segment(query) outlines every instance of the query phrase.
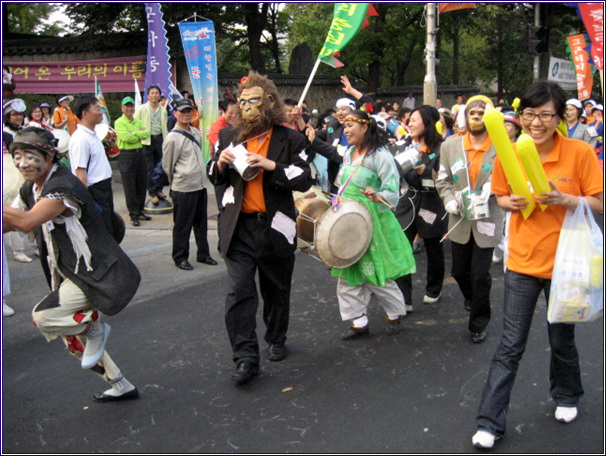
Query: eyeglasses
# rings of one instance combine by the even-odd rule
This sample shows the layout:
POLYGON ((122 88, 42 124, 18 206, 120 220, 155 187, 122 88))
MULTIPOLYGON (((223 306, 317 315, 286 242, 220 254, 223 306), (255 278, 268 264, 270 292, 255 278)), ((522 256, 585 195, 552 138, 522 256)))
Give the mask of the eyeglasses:
POLYGON ((23 113, 19 112, 12 112, 11 111, 10 116, 19 117, 23 117, 24 115, 23 113))
POLYGON ((523 121, 532 122, 537 116, 541 122, 550 122, 553 118, 553 117, 557 115, 556 113, 544 112, 542 112, 538 114, 533 111, 523 111, 522 116, 523 121))

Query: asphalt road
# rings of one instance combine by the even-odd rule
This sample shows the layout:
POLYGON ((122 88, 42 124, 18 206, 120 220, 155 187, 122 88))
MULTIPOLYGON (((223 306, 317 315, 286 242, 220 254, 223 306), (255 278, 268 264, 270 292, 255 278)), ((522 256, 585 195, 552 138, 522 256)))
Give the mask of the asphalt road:
MULTIPOLYGON (((223 260, 215 267, 194 263, 194 272, 181 271, 172 264, 170 221, 156 219, 138 228, 129 228, 122 245, 140 268, 144 280, 132 303, 121 313, 105 320, 113 327, 107 348, 128 379, 142 392, 139 400, 112 404, 94 403, 92 394, 107 387, 95 374, 83 370, 58 339, 48 344, 31 323, 31 308, 48 293, 38 260, 26 265, 9 260, 13 293, 7 300, 17 314, 2 320, 2 453, 316 453, 377 454, 400 453, 480 453, 470 443, 483 384, 500 335, 503 282, 502 265, 493 265, 493 314, 485 344, 470 344, 462 297, 452 278, 446 277, 443 298, 435 305, 422 305, 424 272, 415 274, 415 311, 405 318, 401 334, 386 336, 381 309, 374 303, 370 309, 370 336, 349 342, 338 340, 347 325, 340 320, 336 298, 336 282, 322 264, 298 251, 294 277, 288 358, 276 364, 268 361, 262 341, 261 375, 249 384, 236 388, 229 379, 234 367, 222 316, 226 284, 223 260)), ((549 395, 549 350, 546 331, 546 305, 541 301, 513 392, 506 437, 495 446, 494 453, 604 454, 604 358, 603 319, 576 329, 585 394, 576 421, 565 426, 552 418, 555 406, 549 395)), ((217 234, 213 220, 208 236, 216 259, 217 234)), ((425 271, 425 251, 416 256, 419 271, 425 271)), ((447 272, 450 268, 450 248, 447 244, 447 272)), ((260 317, 258 331, 262 338, 264 326, 260 317)))

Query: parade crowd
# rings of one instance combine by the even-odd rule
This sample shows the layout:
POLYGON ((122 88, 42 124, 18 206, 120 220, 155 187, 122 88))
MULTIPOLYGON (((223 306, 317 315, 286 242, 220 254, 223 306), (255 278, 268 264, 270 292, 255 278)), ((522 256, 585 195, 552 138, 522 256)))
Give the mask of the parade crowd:
MULTIPOLYGON (((4 202, 3 206, 3 317, 15 314, 4 298, 11 293, 6 241, 15 261, 33 262, 24 249, 29 242, 45 273, 51 292, 32 308, 34 323, 48 341, 60 337, 71 354, 110 386, 92 397, 102 403, 139 398, 138 388, 129 382, 104 348, 111 330, 101 315, 117 315, 135 295, 142 276, 119 245, 125 232, 116 225, 111 169, 105 135, 115 134, 119 151, 118 162, 130 223, 136 227, 152 219, 154 207, 173 206, 172 261, 183 272, 195 269, 189 261, 190 237, 194 232, 196 262, 211 266, 219 264, 211 255, 207 235, 208 186, 213 184, 218 208, 219 252, 227 268, 225 321, 235 367, 230 379, 238 385, 252 381, 260 372, 260 349, 256 320, 261 295, 268 359, 275 363, 287 359, 291 285, 297 247, 305 219, 307 200, 321 200, 335 220, 327 252, 320 256, 336 279, 337 306, 345 326, 339 339, 349 341, 371 336, 368 314, 373 295, 385 313, 384 331, 391 336, 405 329, 405 316, 414 310, 412 276, 418 272, 414 256, 424 250, 428 266, 422 273, 425 305, 440 302, 445 274, 445 239, 452 250, 452 275, 461 292, 461 306, 468 312, 469 343, 483 344, 492 312, 490 265, 504 262, 505 292, 495 300, 504 308, 503 328, 481 397, 473 446, 491 449, 505 434, 510 397, 540 294, 548 300, 559 234, 567 211, 576 209, 582 197, 595 214, 603 213, 603 105, 593 100, 568 99, 559 85, 541 81, 533 83, 519 99, 496 101, 480 94, 467 98, 459 95, 450 110, 438 99, 435 106, 418 104, 410 91, 400 105, 374 99, 354 88, 347 77, 342 75, 343 94, 326 113, 281 96, 272 80, 253 71, 241 79, 237 96, 220 101, 220 116, 207 133, 200 130, 200 114, 192 98, 165 99, 159 86, 146 87, 147 102, 138 108, 130 95, 121 100, 122 117, 100 138, 103 112, 95 96, 59 95, 54 108, 48 103, 27 107, 21 99, 4 94, 3 119, 4 202), (513 193, 498 152, 483 119, 491 108, 501 111, 505 130, 513 147, 521 133, 531 136, 551 189, 535 196, 538 208, 527 218, 522 215, 530 201, 513 193), (206 138, 211 146, 211 161, 204 163, 201 145, 206 138), (339 225, 339 217, 355 214, 356 226, 339 225)), ((576 419, 583 390, 573 323, 548 324, 551 364, 549 379, 555 419, 566 424, 576 419)))

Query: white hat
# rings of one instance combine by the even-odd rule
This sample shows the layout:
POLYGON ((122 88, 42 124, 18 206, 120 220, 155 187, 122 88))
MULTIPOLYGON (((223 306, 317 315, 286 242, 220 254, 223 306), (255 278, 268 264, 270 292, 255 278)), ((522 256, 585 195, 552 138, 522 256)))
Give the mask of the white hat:
POLYGON ((9 100, 4 103, 3 108, 3 115, 5 115, 14 110, 15 111, 21 113, 25 112, 26 110, 26 106, 23 100, 19 98, 14 98, 16 99, 9 100))
POLYGON ((378 127, 385 131, 387 131, 387 125, 386 121, 382 116, 378 115, 371 115, 371 117, 375 119, 376 122, 378 127))
POLYGON ((337 107, 344 106, 349 107, 353 110, 357 109, 356 108, 356 105, 354 101, 348 98, 342 98, 338 100, 337 101, 335 106, 337 107))
POLYGON ((58 98, 58 103, 60 103, 65 100, 68 99, 71 103, 74 99, 75 98, 71 95, 65 95, 58 98))
POLYGON ((593 114, 593 111, 598 110, 602 112, 604 111, 604 108, 602 104, 597 104, 593 107, 592 112, 593 114))
POLYGON ((579 109, 583 109, 583 107, 578 99, 569 99, 566 103, 566 105, 571 105, 579 109))

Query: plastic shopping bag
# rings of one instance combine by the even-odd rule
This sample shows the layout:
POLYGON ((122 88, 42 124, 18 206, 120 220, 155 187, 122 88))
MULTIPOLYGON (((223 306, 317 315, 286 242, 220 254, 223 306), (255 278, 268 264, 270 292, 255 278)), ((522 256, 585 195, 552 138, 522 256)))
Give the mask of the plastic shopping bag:
POLYGON ((548 307, 548 322, 553 323, 577 323, 593 321, 603 313, 603 236, 594 219, 588 204, 583 198, 579 198, 579 204, 576 211, 567 211, 562 227, 558 244, 552 277, 548 307))

